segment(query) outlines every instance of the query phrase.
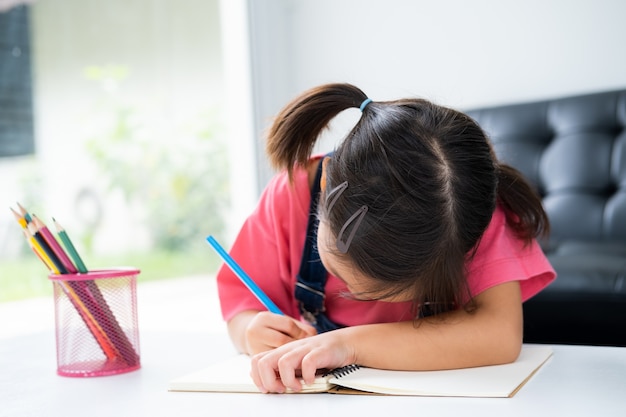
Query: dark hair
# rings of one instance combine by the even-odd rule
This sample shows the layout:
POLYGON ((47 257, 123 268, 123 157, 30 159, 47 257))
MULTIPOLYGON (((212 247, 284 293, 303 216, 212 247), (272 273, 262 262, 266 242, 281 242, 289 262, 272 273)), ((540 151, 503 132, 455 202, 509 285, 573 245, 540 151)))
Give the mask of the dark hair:
MULTIPOLYGON (((360 120, 334 152, 326 168, 326 192, 321 196, 319 215, 334 236, 339 237, 340 231, 361 208, 368 207, 359 224, 352 222, 355 234, 346 251, 335 252, 377 284, 373 291, 388 296, 411 290, 417 307, 428 306, 432 314, 456 308, 469 297, 465 267, 490 222, 498 200, 505 208, 508 223, 526 244, 549 231, 549 222, 538 195, 517 170, 498 161, 484 132, 473 119, 461 112, 434 104, 424 99, 402 99, 383 102, 370 102, 364 109, 360 120), (325 196, 345 181, 348 185, 334 201, 330 210, 325 196)), ((267 145, 268 155, 276 168, 287 169, 291 177, 294 166, 307 164, 319 134, 337 114, 349 108, 360 106, 367 97, 359 88, 349 84, 328 84, 311 89, 295 99, 280 112, 270 130, 267 145)))

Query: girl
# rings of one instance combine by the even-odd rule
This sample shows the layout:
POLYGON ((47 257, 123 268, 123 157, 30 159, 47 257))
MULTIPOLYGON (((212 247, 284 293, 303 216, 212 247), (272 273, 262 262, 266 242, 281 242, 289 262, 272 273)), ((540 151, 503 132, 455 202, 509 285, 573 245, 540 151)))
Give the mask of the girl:
POLYGON ((301 389, 301 380, 311 383, 318 369, 339 367, 354 363, 369 367, 400 370, 435 370, 507 363, 516 360, 522 345, 522 302, 539 292, 556 277, 535 239, 547 233, 550 225, 537 195, 516 169, 498 162, 484 133, 471 117, 417 98, 374 103, 358 88, 349 84, 328 84, 309 90, 282 109, 269 131, 267 150, 273 165, 282 171, 267 186, 254 213, 247 219, 231 249, 231 254, 286 315, 269 313, 226 266, 217 275, 222 312, 237 350, 253 355, 251 377, 263 393, 301 389), (330 156, 310 157, 318 136, 335 115, 353 106, 363 111, 359 122, 330 156))

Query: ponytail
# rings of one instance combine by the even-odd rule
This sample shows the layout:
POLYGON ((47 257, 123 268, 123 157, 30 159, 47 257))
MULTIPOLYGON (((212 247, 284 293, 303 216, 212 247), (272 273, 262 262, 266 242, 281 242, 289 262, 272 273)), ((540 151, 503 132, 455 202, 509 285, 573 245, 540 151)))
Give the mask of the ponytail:
POLYGON ((308 90, 285 106, 277 116, 269 131, 266 147, 267 154, 273 167, 277 169, 286 169, 291 177, 295 165, 304 165, 311 156, 314 146, 321 132, 335 116, 344 110, 353 107, 359 108, 367 97, 359 88, 349 84, 327 84, 308 90))
POLYGON ((518 236, 523 239, 528 243, 534 238, 548 236, 550 227, 548 217, 543 208, 540 197, 537 193, 518 170, 508 165, 500 163, 498 166, 498 186, 497 190, 499 199, 507 210, 507 223, 514 230, 518 236))

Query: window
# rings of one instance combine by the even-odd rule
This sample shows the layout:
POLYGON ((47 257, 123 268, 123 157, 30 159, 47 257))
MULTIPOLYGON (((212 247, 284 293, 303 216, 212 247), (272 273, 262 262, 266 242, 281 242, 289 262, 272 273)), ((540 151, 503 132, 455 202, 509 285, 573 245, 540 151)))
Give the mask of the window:
MULTIPOLYGON (((243 219, 239 212, 246 215, 258 195, 248 179, 254 171, 245 156, 253 146, 241 118, 251 106, 246 88, 234 94, 230 88, 244 85, 235 75, 245 79, 248 68, 242 64, 246 50, 227 49, 233 71, 224 70, 224 38, 245 40, 241 29, 247 22, 242 2, 225 1, 227 13, 222 10, 220 0, 189 0, 173 2, 157 0, 60 0, 35 2, 9 9, 22 29, 13 45, 30 40, 30 48, 2 50, 0 68, 6 68, 7 56, 30 57, 31 71, 20 70, 14 75, 29 78, 6 82, 31 97, 30 148, 18 157, 0 158, 0 205, 8 209, 0 221, 0 301, 23 296, 21 290, 29 292, 36 286, 43 295, 51 290, 42 265, 35 265, 29 278, 23 262, 36 262, 8 208, 19 202, 51 226, 53 217, 67 229, 88 267, 126 265, 141 268, 140 281, 151 275, 185 275, 213 272, 220 262, 203 240, 209 233, 219 237, 226 246, 243 219), (10 294, 3 279, 19 274, 20 294, 10 294), (222 26, 225 14, 233 20, 222 26), (231 202, 244 199, 247 207, 231 202), (236 126, 236 133, 229 132, 229 126, 236 126), (4 270, 15 263, 16 270, 4 270)), ((0 118, 14 107, 1 101, 0 118)), ((0 33, 9 27, 0 20, 0 33)))
POLYGON ((31 65, 31 55, 29 25, 29 10, 27 6, 19 6, 0 13, 0 157, 11 157, 34 153, 33 105, 32 100, 31 65))

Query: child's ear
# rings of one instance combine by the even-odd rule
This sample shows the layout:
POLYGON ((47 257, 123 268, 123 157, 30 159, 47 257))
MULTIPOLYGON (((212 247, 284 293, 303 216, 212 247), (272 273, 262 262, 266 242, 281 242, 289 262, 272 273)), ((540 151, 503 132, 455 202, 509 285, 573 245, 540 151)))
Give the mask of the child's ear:
POLYGON ((322 176, 320 179, 320 189, 323 191, 327 190, 326 189, 326 166, 328 165, 328 161, 330 161, 330 157, 326 155, 322 161, 322 176))
POLYGON ((321 191, 325 191, 326 187, 326 171, 328 162, 330 159, 330 157, 324 157, 322 161, 322 172, 320 182, 320 187, 321 191))

